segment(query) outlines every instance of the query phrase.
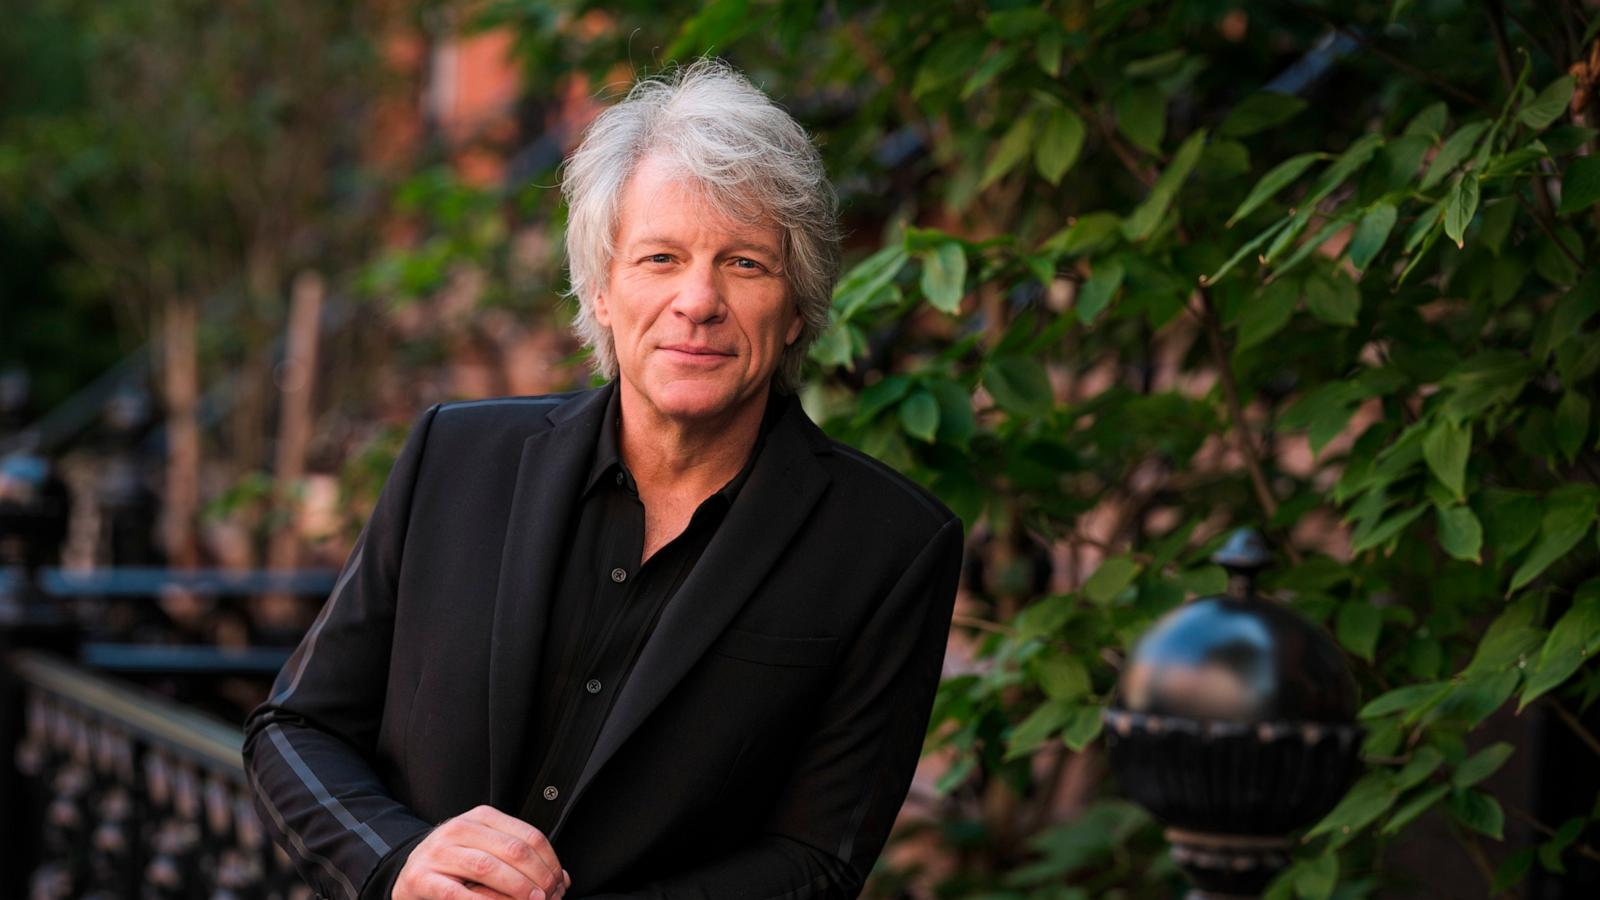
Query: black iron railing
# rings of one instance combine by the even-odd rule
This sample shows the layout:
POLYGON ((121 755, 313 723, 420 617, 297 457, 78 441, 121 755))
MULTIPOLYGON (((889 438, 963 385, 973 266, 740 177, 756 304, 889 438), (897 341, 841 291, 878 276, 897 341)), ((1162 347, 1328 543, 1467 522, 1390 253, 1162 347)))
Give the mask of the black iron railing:
POLYGON ((308 896, 283 853, 267 839, 252 806, 241 761, 242 733, 235 727, 138 688, 89 673, 77 665, 43 653, 17 649, 5 661, 23 711, 22 731, 14 753, 21 781, 12 800, 22 808, 6 812, 43 826, 23 836, 28 846, 8 848, 33 863, 26 890, 32 898, 105 897, 184 898, 287 898, 308 896))

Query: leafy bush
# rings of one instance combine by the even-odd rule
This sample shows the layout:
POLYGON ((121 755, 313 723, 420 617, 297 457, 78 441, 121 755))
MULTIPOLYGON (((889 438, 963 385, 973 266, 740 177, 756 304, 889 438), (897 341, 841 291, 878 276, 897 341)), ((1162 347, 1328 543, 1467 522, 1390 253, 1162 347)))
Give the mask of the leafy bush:
MULTIPOLYGON (((1600 280, 1593 259, 1600 184, 1595 128, 1600 23, 1579 4, 1343 1, 1237 5, 1214 0, 1023 3, 755 0, 604 2, 501 0, 477 8, 479 25, 514 28, 534 96, 555 97, 574 77, 614 94, 639 72, 708 52, 725 55, 793 109, 819 137, 844 198, 854 262, 836 290, 833 326, 817 346, 805 402, 830 430, 929 484, 970 526, 967 600, 956 623, 972 665, 941 688, 928 747, 945 762, 936 819, 906 830, 938 842, 955 867, 921 873, 885 870, 877 883, 885 892, 913 877, 937 880, 940 895, 993 898, 1171 894, 1176 877, 1150 819, 1105 785, 1095 739, 1126 648, 1160 614, 1225 584, 1207 556, 1229 527, 1254 524, 1271 534, 1285 559, 1266 586, 1338 636, 1363 688, 1366 773, 1339 807, 1311 829, 1300 860, 1273 889, 1276 896, 1362 896, 1397 878, 1381 853, 1435 809, 1495 889, 1582 852, 1589 816, 1531 826, 1546 837, 1492 871, 1479 840, 1505 837, 1506 807, 1484 780, 1527 747, 1480 743, 1489 716, 1531 708, 1565 723, 1600 753, 1580 719, 1600 693, 1600 594, 1594 526, 1600 506, 1594 420, 1600 280)), ((458 263, 485 265, 501 232, 477 228, 496 208, 427 173, 417 203, 464 210, 413 258, 391 254, 370 271, 375 291, 425 292, 458 263)), ((504 190, 561 223, 555 191, 504 190)))

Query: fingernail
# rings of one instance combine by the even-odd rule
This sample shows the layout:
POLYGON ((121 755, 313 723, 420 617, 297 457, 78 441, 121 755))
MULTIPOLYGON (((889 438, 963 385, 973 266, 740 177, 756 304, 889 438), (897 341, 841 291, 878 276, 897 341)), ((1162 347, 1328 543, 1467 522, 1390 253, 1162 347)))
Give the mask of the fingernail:
POLYGON ((536 888, 531 891, 530 900, 546 900, 545 892, 540 889, 536 888))

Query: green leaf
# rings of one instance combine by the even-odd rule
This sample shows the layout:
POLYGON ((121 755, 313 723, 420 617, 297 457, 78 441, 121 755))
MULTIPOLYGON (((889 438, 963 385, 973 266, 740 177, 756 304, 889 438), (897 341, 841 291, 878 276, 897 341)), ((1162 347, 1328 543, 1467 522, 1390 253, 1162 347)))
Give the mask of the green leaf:
POLYGON ((1249 300, 1237 319, 1238 331, 1237 349, 1244 349, 1263 342, 1278 332, 1289 322, 1299 298, 1301 283, 1295 279, 1283 279, 1272 283, 1263 288, 1255 299, 1249 300))
POLYGON ((1091 275, 1080 288, 1077 296, 1076 309, 1079 319, 1085 324, 1092 324, 1101 312, 1109 306, 1125 277, 1124 267, 1120 261, 1113 259, 1097 263, 1091 275))
POLYGON ((1285 122, 1293 118, 1307 107, 1307 102, 1289 94, 1270 92, 1258 92, 1247 97, 1232 110, 1218 129, 1220 134, 1230 137, 1242 137, 1254 134, 1285 122))
POLYGON ((979 181, 979 190, 984 189, 1009 173, 1033 152, 1033 142, 1035 126, 1035 116, 1025 115, 1018 118, 1001 138, 979 181))
POLYGON ((898 243, 883 248, 861 262, 842 278, 835 288, 832 303, 840 320, 848 320, 857 312, 867 307, 883 289, 893 282, 908 258, 905 248, 898 243))
POLYGON ((862 390, 856 400, 855 422, 860 425, 868 422, 903 399, 909 392, 912 386, 912 380, 905 375, 894 374, 885 377, 862 390))
POLYGON ((1131 85, 1118 92, 1114 105, 1118 128, 1136 145, 1154 154, 1159 154, 1161 143, 1165 133, 1166 101, 1160 90, 1152 85, 1131 85))
POLYGON ((1406 825, 1433 806, 1449 792, 1450 788, 1446 785, 1436 785, 1417 794, 1410 799, 1393 814, 1380 831, 1381 835, 1390 835, 1398 832, 1406 825))
POLYGON ((1406 126, 1403 133, 1407 135, 1421 135, 1436 139, 1441 136, 1447 120, 1448 112, 1446 104, 1441 101, 1432 104, 1420 111, 1406 126))
POLYGON ((1569 461, 1574 460, 1585 441, 1589 428, 1590 404, 1588 399, 1576 391, 1567 390, 1555 410, 1553 425, 1557 442, 1563 456, 1569 461))
POLYGON ((1449 809, 1456 820, 1467 827, 1498 840, 1502 840, 1504 817, 1502 809, 1496 799, 1478 790, 1454 791, 1450 796, 1449 809))
POLYGON ((1378 202, 1368 209, 1355 230, 1348 249, 1349 261, 1359 270, 1365 270, 1384 245, 1397 220, 1397 209, 1392 203, 1378 202))
POLYGON ((1472 443, 1471 428, 1445 418, 1439 418, 1428 431, 1423 441, 1423 456, 1433 474, 1457 499, 1465 499, 1465 470, 1472 443))
POLYGON ((1042 71, 1053 78, 1058 77, 1060 73, 1060 64, 1063 51, 1063 36, 1057 28, 1051 27, 1039 35, 1035 49, 1037 64, 1042 71))
POLYGON ((1545 633, 1534 621, 1538 613, 1534 598, 1526 598, 1508 606, 1490 625, 1479 640, 1472 659, 1462 674, 1475 675, 1504 671, 1514 667, 1521 669, 1527 658, 1545 642, 1545 633))
POLYGON ((1036 749, 1071 719, 1077 707, 1065 701, 1050 700, 1040 705, 1012 730, 1007 740, 1007 750, 1005 756, 1007 761, 1024 756, 1036 749))
POLYGON ((1483 533, 1480 523, 1470 507, 1464 505, 1447 508, 1436 507, 1436 524, 1440 546, 1453 558, 1476 563, 1481 562, 1481 552, 1483 533))
POLYGON ((1392 806, 1398 796, 1386 772, 1373 772, 1361 778, 1344 797, 1337 806, 1307 832, 1306 838, 1310 839, 1323 834, 1332 834, 1334 845, 1342 844, 1362 828, 1374 820, 1392 806))
POLYGON ((1429 745, 1422 745, 1414 751, 1411 758, 1395 777, 1394 787, 1400 791, 1405 791, 1419 784, 1434 772, 1444 761, 1443 753, 1429 745))
POLYGON ((944 442, 965 449, 978 430, 970 392, 960 384, 943 378, 927 380, 925 387, 934 395, 939 407, 938 439, 944 442))
POLYGON ((971 754, 963 754, 957 758, 939 778, 934 787, 936 793, 940 796, 944 796, 966 781, 977 767, 977 757, 971 754))
POLYGON ((1529 164, 1550 157, 1549 149, 1541 142, 1535 139, 1522 147, 1510 152, 1491 158, 1484 168, 1483 178, 1500 178, 1532 173, 1523 171, 1529 164))
POLYGON ((1450 689, 1449 683, 1434 682, 1408 685, 1389 691, 1371 701, 1359 711, 1358 716, 1362 719, 1376 718, 1404 710, 1413 710, 1429 707, 1438 702, 1450 689))
POLYGON ((924 295, 932 306, 948 314, 956 314, 965 291, 965 282, 967 271, 967 259, 962 245, 956 241, 947 241, 923 256, 921 287, 924 295))
POLYGON ((1548 316, 1549 330, 1551 337, 1548 346, 1541 349, 1536 343, 1534 350, 1535 359, 1542 362, 1548 359, 1549 352, 1557 349, 1569 339, 1580 333, 1582 327, 1596 312, 1600 312, 1600 271, 1591 271, 1556 303, 1548 316))
POLYGON ((1367 530, 1359 529, 1352 533, 1352 552, 1359 553, 1383 545, 1396 536, 1425 512, 1428 507, 1420 505, 1396 514, 1367 530))
POLYGON ((962 100, 966 100, 986 86, 1002 73, 1010 69, 1017 60, 1017 50, 1012 47, 1004 47, 991 55, 973 71, 964 84, 959 95, 962 100))
POLYGON ((1596 129, 1571 125, 1562 125, 1551 129, 1543 134, 1540 139, 1552 156, 1563 156, 1573 152, 1600 133, 1596 129))
POLYGON ((1294 181, 1310 166, 1326 155, 1319 153, 1305 153, 1290 158, 1271 169, 1261 178, 1227 221, 1226 225, 1230 227, 1255 210, 1285 187, 1294 181))
POLYGON ((1580 273, 1581 255, 1584 244, 1578 232, 1566 224, 1558 224, 1552 234, 1544 235, 1535 252, 1534 269, 1544 279, 1555 285, 1570 285, 1576 282, 1580 273))
POLYGON ((854 350, 855 346, 852 337, 853 326, 843 322, 836 322, 820 335, 809 351, 809 357, 825 368, 845 368, 853 370, 854 350))
POLYGON ((1575 82, 1572 76, 1564 75, 1545 87, 1532 102, 1525 105, 1518 113, 1519 120, 1535 130, 1544 130, 1567 110, 1575 88, 1575 82))
POLYGON ((1047 658, 1037 666, 1036 676, 1041 687, 1047 696, 1055 700, 1075 700, 1090 692, 1090 679, 1088 671, 1081 661, 1072 656, 1063 654, 1047 658))
POLYGON ((1351 653, 1369 662, 1373 660, 1382 622, 1382 613, 1377 607, 1364 600, 1348 601, 1341 605, 1336 620, 1336 633, 1339 640, 1351 653))
POLYGON ((1295 890, 1298 896, 1310 900, 1328 900, 1337 884, 1339 871, 1339 859, 1336 851, 1329 849, 1320 855, 1297 866, 1294 880, 1295 890))
POLYGON ((1345 148, 1316 182, 1306 200, 1305 206, 1314 206, 1330 194, 1349 177, 1361 169, 1385 145, 1382 135, 1369 133, 1358 138, 1345 148))
POLYGON ((1247 256, 1257 252, 1264 244, 1278 236, 1290 225, 1290 219, 1284 219, 1268 227, 1241 247, 1218 269, 1200 279, 1202 285, 1214 284, 1232 269, 1247 256))
POLYGON ((1043 248, 1068 256, 1074 256, 1096 249, 1116 235, 1120 229, 1121 218, 1115 214, 1107 211, 1097 211, 1080 216, 1067 227, 1046 241, 1043 248))
POLYGON ((1434 158, 1420 185, 1421 189, 1425 191, 1438 184, 1459 165, 1470 156, 1478 141, 1491 124, 1487 121, 1476 121, 1460 128, 1446 140, 1434 158))
POLYGON ((1511 853, 1497 869, 1490 890, 1490 895, 1497 897, 1523 883, 1531 869, 1535 856, 1535 849, 1530 847, 1511 853))
POLYGON ((1584 816, 1575 816, 1568 819, 1549 840, 1538 848, 1538 857, 1541 864, 1550 872, 1564 874, 1565 870, 1560 858, 1565 850, 1574 843, 1588 825, 1588 819, 1584 816))
POLYGON ((1335 272, 1328 275, 1316 275, 1307 279, 1305 285, 1305 297, 1307 308, 1319 319, 1329 324, 1348 327, 1356 325, 1361 301, 1359 290, 1355 283, 1335 272))
POLYGON ((1446 199, 1444 226, 1446 235, 1460 247, 1464 246, 1464 237, 1465 231, 1476 213, 1479 201, 1480 191, 1477 177, 1471 173, 1467 173, 1454 186, 1446 199))
POLYGON ((938 427, 940 413, 938 403, 932 394, 926 390, 919 390, 905 399, 899 406, 899 417, 902 427, 908 435, 928 443, 934 442, 938 427))
POLYGON ((1498 257, 1509 234, 1519 206, 1515 199, 1505 198, 1497 202, 1493 202, 1485 207, 1477 241, 1498 257))
POLYGON ((749 14, 747 0, 714 0, 703 6, 700 12, 685 22, 666 54, 667 60, 691 56, 711 55, 753 27, 759 19, 749 14))
POLYGON ((1183 184, 1188 178, 1199 159, 1205 146, 1206 133, 1202 128, 1186 139, 1173 156, 1172 161, 1157 179, 1146 199, 1123 223, 1123 233, 1131 240, 1142 240, 1150 236, 1165 215, 1183 184))
POLYGON ((1552 628, 1540 653, 1538 665, 1525 686, 1519 706, 1519 711, 1541 695, 1563 684, 1589 659, 1600 649, 1600 581, 1591 581, 1579 590, 1572 606, 1552 628))
MULTIPOLYGON (((1448 693, 1439 704, 1440 717, 1458 720, 1469 730, 1475 728, 1486 718, 1502 707, 1514 692, 1521 676, 1518 669, 1501 671, 1487 671, 1478 673, 1453 684, 1448 693)), ((1404 722, 1411 724, 1421 719, 1428 710, 1416 710, 1406 716, 1404 722)))
MULTIPOLYGON (((1600 156, 1584 156, 1573 161, 1563 173, 1559 213, 1563 215, 1584 210, 1600 200, 1600 156)), ((1574 243, 1568 240, 1567 247, 1575 247, 1574 243)))
POLYGON ((1084 593, 1095 603, 1103 606, 1107 604, 1129 586, 1140 571, 1141 566, 1125 554, 1111 557, 1102 562, 1084 584, 1084 593))
POLYGON ((1486 778, 1499 769, 1514 752, 1512 745, 1505 742, 1498 742, 1488 747, 1469 758, 1458 766, 1451 780, 1452 785, 1457 789, 1469 788, 1486 778))
POLYGON ((1050 32, 1058 28, 1057 22, 1046 11, 1036 8, 1022 8, 1007 10, 999 10, 992 12, 985 18, 984 25, 991 34, 1008 41, 1021 41, 1038 34, 1050 32))
POLYGON ((1058 184, 1063 174, 1069 170, 1078 158, 1085 139, 1085 125, 1080 116, 1070 108, 1061 107, 1052 111, 1044 121, 1035 153, 1036 166, 1040 174, 1053 185, 1058 184))
POLYGON ((1061 629, 1072 616, 1075 606, 1075 598, 1067 595, 1056 595, 1028 605, 1014 618, 1012 625, 1016 632, 1016 640, 1024 642, 1054 634, 1061 629))
POLYGON ((1071 752, 1080 752, 1100 734, 1103 726, 1102 711, 1098 706, 1081 706, 1074 710, 1062 729, 1062 741, 1071 752))
POLYGON ((1551 492, 1547 498, 1538 541, 1513 575, 1509 590, 1513 592, 1528 584, 1554 562, 1567 554, 1585 535, 1594 519, 1598 499, 1595 488, 1589 485, 1569 485, 1551 492))
POLYGON ((1054 404, 1053 390, 1045 369, 1034 359, 1023 356, 1005 356, 991 359, 984 371, 983 382, 998 405, 1010 412, 1040 417, 1048 415, 1054 404))

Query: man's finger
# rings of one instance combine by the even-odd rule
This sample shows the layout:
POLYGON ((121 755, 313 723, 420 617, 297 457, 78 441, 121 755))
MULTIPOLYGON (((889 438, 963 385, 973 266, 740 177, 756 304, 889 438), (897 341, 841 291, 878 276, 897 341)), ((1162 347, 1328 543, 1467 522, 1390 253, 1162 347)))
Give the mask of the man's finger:
POLYGON ((544 834, 530 824, 506 814, 491 806, 481 805, 464 814, 462 818, 479 823, 525 844, 536 853, 550 875, 550 881, 534 878, 540 887, 548 891, 559 883, 559 875, 563 870, 553 848, 544 834))
POLYGON ((468 846, 450 846, 439 849, 432 861, 432 868, 435 872, 455 877, 461 881, 478 884, 503 894, 523 900, 530 896, 536 886, 536 882, 501 858, 486 850, 468 846))
POLYGON ((488 853, 511 866, 528 879, 530 888, 536 887, 548 892, 560 885, 560 868, 558 863, 552 864, 554 853, 544 841, 542 853, 540 847, 505 832, 489 827, 481 821, 462 821, 453 838, 459 845, 488 853))
POLYGON ((461 882, 437 873, 429 873, 418 880, 418 887, 423 895, 434 900, 481 900, 485 896, 492 897, 496 900, 522 900, 522 898, 512 898, 488 888, 469 888, 461 882))

